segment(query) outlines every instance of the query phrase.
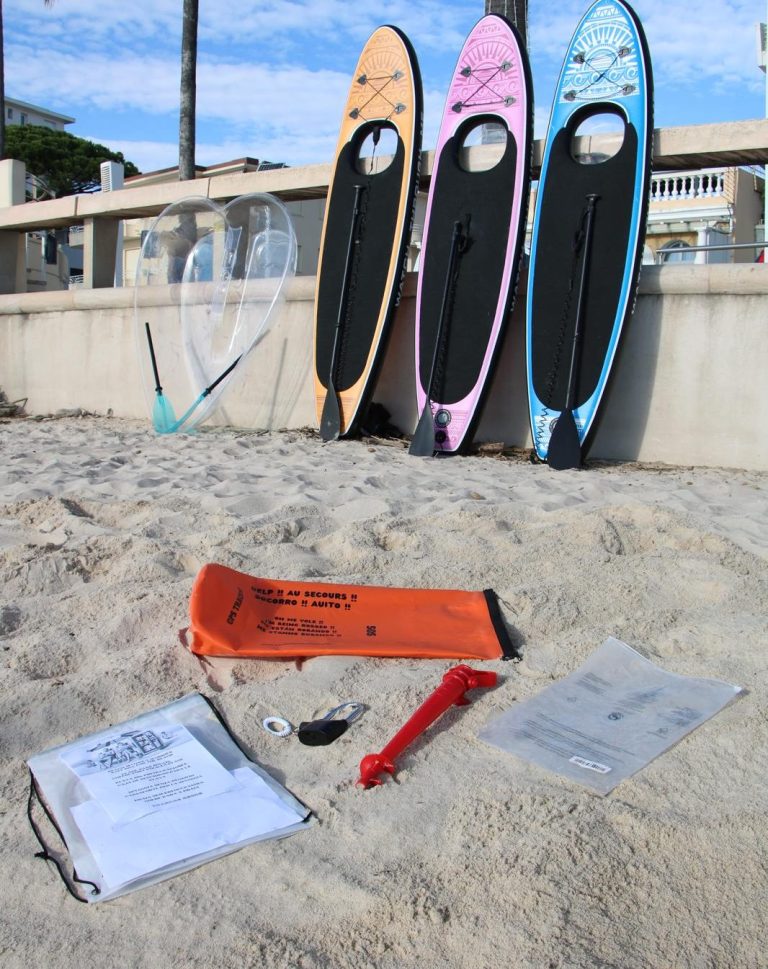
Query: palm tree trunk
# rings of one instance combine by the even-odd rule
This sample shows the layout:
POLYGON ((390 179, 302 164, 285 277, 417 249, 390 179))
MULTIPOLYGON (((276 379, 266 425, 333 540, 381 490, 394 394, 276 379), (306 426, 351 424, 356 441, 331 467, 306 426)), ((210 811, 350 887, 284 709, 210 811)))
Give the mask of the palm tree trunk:
POLYGON ((485 14, 496 13, 504 16, 513 23, 518 30, 526 47, 528 46, 528 33, 527 29, 528 19, 528 0, 485 0, 485 14))
POLYGON ((181 59, 179 142, 179 180, 190 180, 195 178, 195 125, 196 103, 196 74, 198 15, 198 0, 183 0, 183 21, 181 59))
POLYGON ((0 160, 5 159, 5 120, 6 114, 4 88, 4 58, 3 35, 2 0, 0 0, 0 160))

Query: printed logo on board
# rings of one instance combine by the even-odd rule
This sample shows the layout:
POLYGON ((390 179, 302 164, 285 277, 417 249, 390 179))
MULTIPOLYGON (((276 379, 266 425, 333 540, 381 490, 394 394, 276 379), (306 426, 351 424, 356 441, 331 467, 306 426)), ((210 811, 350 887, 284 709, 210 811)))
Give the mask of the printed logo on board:
POLYGON ((504 106, 508 107, 520 100, 523 93, 523 80, 513 47, 502 35, 496 38, 488 37, 476 40, 463 50, 459 68, 451 89, 451 96, 458 99, 452 106, 454 112, 459 113, 470 108, 499 109, 504 106))
POLYGON ((616 99, 639 93, 639 82, 640 72, 636 40, 629 23, 615 6, 598 8, 583 26, 577 39, 572 58, 564 72, 560 97, 560 102, 592 102, 597 100, 616 99))

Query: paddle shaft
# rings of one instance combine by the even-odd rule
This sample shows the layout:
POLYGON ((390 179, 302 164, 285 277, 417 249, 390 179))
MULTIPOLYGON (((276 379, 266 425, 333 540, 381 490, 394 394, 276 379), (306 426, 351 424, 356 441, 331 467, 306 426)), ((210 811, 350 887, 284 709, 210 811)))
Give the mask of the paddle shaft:
POLYGON ((159 396, 162 392, 162 388, 159 377, 156 359, 150 328, 149 321, 145 322, 145 326, 149 349, 152 367, 156 386, 155 387, 155 391, 159 396))
POLYGON ((574 409, 580 346, 582 335, 586 288, 590 259, 595 207, 599 196, 595 194, 586 195, 587 207, 584 230, 583 254, 577 299, 576 313, 567 387, 565 409, 570 411, 574 409))
POLYGON ((360 197, 364 187, 356 183, 353 211, 347 246, 342 284, 329 371, 328 393, 335 392, 334 379, 341 333, 347 301, 357 226, 360 209, 360 197))
MULTIPOLYGON (((156 393, 161 394, 162 392, 156 359, 149 323, 146 321, 145 326, 152 366, 156 387, 155 386, 156 393)), ((202 398, 209 396, 212 391, 231 373, 242 358, 241 353, 214 381, 203 390, 200 396, 202 398)))
POLYGON ((430 407, 433 393, 433 385, 444 334, 448 305, 457 256, 460 246, 463 242, 461 221, 454 221, 448 265, 442 299, 437 331, 431 364, 429 379, 425 389, 426 393, 425 407, 430 407))
POLYGON ((445 329, 445 325, 448 314, 448 306, 455 270, 456 258, 465 241, 462 231, 461 221, 454 221, 449 257, 429 377, 426 387, 426 399, 409 448, 409 453, 418 456, 433 456, 435 452, 435 433, 432 403, 433 387, 445 329))
POLYGON ((234 369, 242 358, 242 354, 241 354, 202 392, 201 397, 206 397, 214 390, 216 386, 224 380, 234 369))

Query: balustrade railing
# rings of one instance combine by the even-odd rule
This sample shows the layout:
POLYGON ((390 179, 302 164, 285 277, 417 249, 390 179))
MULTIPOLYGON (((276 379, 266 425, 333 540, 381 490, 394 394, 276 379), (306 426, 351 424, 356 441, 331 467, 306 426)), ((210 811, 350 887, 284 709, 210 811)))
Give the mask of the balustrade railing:
POLYGON ((651 183, 651 202, 680 201, 686 201, 696 199, 706 199, 725 196, 725 186, 726 168, 691 172, 676 172, 653 175, 651 183))

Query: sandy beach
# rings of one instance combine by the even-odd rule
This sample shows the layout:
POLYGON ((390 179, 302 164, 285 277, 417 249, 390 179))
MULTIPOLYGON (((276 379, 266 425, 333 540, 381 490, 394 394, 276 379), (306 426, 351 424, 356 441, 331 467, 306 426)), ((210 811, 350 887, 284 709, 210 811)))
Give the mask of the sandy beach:
POLYGON ((2 966, 267 967, 274 969, 358 969, 362 966, 482 969, 759 969, 768 965, 768 701, 768 475, 757 472, 595 463, 586 470, 557 473, 519 457, 412 458, 399 446, 370 440, 324 444, 313 431, 255 432, 216 428, 190 436, 160 438, 143 422, 87 417, 0 420, 0 607, 3 894, 0 941, 2 966), (80 905, 67 894, 52 865, 34 857, 37 845, 26 821, 27 757, 135 716, 196 690, 211 698, 244 750, 312 810, 318 823, 291 838, 254 845, 171 880, 100 905, 80 905), (474 694, 472 706, 452 709, 402 757, 396 779, 368 792, 354 786, 360 757, 381 748, 439 681, 452 662, 332 657, 297 663, 219 660, 204 665, 181 644, 193 579, 208 561, 274 579, 496 591, 521 661, 475 664, 500 674, 499 687, 474 694), (483 743, 477 733, 494 716, 576 669, 609 636, 617 636, 669 671, 724 680, 745 687, 746 694, 605 798, 483 743), (367 704, 367 713, 332 746, 316 749, 266 735, 260 720, 276 713, 296 724, 349 699, 367 704))

